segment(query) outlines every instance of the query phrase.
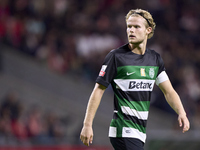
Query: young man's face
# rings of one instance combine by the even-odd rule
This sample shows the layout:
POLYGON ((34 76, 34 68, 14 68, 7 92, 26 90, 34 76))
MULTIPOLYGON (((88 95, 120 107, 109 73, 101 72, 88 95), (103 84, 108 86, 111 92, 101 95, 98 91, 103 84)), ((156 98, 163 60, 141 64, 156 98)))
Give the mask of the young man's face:
POLYGON ((130 16, 127 21, 127 32, 128 40, 130 44, 139 44, 143 42, 145 40, 147 40, 148 35, 151 31, 151 28, 150 27, 146 28, 146 20, 141 16, 130 16))

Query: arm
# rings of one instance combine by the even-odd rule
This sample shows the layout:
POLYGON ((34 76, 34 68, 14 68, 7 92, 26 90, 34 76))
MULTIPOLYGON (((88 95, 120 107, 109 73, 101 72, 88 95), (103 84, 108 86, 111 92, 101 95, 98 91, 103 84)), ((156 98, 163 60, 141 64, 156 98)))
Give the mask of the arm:
POLYGON ((186 113, 181 102, 180 98, 177 93, 172 86, 170 81, 168 80, 166 81, 165 81, 159 84, 159 87, 162 91, 166 99, 166 100, 168 103, 174 110, 178 115, 178 120, 180 128, 181 127, 183 126, 183 133, 189 130, 190 126, 190 124, 186 115, 186 113))
POLYGON ((90 96, 86 112, 84 121, 83 126, 81 133, 80 138, 83 143, 84 144, 88 146, 89 146, 89 143, 92 143, 93 137, 93 130, 92 128, 93 120, 99 105, 104 92, 106 88, 106 87, 97 83, 96 83, 92 93, 91 92, 91 96, 90 96))

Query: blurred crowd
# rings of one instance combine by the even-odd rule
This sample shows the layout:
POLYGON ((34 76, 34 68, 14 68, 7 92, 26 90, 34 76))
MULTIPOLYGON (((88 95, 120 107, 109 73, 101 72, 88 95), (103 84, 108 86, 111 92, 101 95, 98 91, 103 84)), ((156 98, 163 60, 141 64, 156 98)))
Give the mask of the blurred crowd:
POLYGON ((32 105, 28 107, 24 105, 17 92, 13 91, 9 91, 4 98, 1 99, 0 108, 0 145, 33 145, 31 144, 44 145, 61 144, 65 138, 66 141, 66 130, 67 123, 66 119, 59 116, 54 112, 53 111, 45 112, 46 111, 38 106, 40 105, 32 105))
MULTIPOLYGON (((27 54, 34 58, 35 60, 45 64, 52 70, 63 75, 68 74, 76 75, 84 80, 94 80, 98 74, 102 62, 106 54, 111 50, 123 44, 127 43, 125 17, 130 9, 141 8, 149 11, 157 24, 154 37, 148 41, 148 47, 155 50, 160 53, 164 60, 167 71, 174 87, 179 94, 182 100, 188 114, 191 118, 194 128, 200 128, 200 75, 200 35, 200 0, 107 0, 18 0, 0 0, 0 42, 13 47, 17 51, 27 54)), ((162 94, 157 94, 155 97, 154 105, 159 107, 164 110, 168 108, 160 100, 162 94)))

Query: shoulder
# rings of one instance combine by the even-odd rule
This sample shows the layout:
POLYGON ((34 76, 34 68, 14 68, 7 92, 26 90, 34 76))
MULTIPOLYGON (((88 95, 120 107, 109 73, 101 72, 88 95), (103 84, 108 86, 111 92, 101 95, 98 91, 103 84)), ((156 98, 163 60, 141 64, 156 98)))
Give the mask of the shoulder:
POLYGON ((113 54, 111 55, 116 55, 121 54, 119 55, 124 54, 130 51, 128 47, 128 44, 124 44, 126 45, 123 45, 117 48, 110 51, 109 53, 113 54))
POLYGON ((147 53, 151 55, 159 56, 160 58, 160 54, 154 50, 150 49, 147 49, 147 53))
POLYGON ((159 66, 165 67, 164 66, 164 62, 160 54, 154 50, 150 49, 147 49, 147 56, 146 57, 151 60, 151 61, 155 63, 159 66))
POLYGON ((162 58, 160 54, 154 50, 150 49, 147 49, 147 54, 150 56, 160 60, 161 59, 162 61, 162 58))

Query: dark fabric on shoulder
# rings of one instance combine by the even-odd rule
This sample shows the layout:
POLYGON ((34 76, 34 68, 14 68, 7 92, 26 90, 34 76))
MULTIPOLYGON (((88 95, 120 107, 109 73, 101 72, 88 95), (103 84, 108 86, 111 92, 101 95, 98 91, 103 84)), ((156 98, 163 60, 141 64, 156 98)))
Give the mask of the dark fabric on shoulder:
POLYGON ((109 87, 108 86, 114 77, 114 76, 116 72, 115 63, 115 59, 114 52, 112 51, 110 52, 109 52, 105 58, 104 63, 103 61, 102 67, 100 71, 99 75, 96 80, 96 82, 105 86, 105 87, 109 87))
POLYGON ((167 70, 166 69, 164 65, 164 62, 161 56, 160 55, 160 54, 153 50, 149 49, 147 49, 147 53, 150 53, 151 56, 155 56, 157 58, 155 58, 157 62, 157 65, 159 68, 157 76, 163 71, 167 70))
POLYGON ((109 52, 105 58, 101 68, 98 78, 97 76, 96 82, 106 87, 108 87, 108 86, 111 82, 115 76, 117 72, 116 55, 122 54, 123 53, 127 51, 128 51, 128 44, 127 44, 125 45, 124 45, 120 47, 109 52))

